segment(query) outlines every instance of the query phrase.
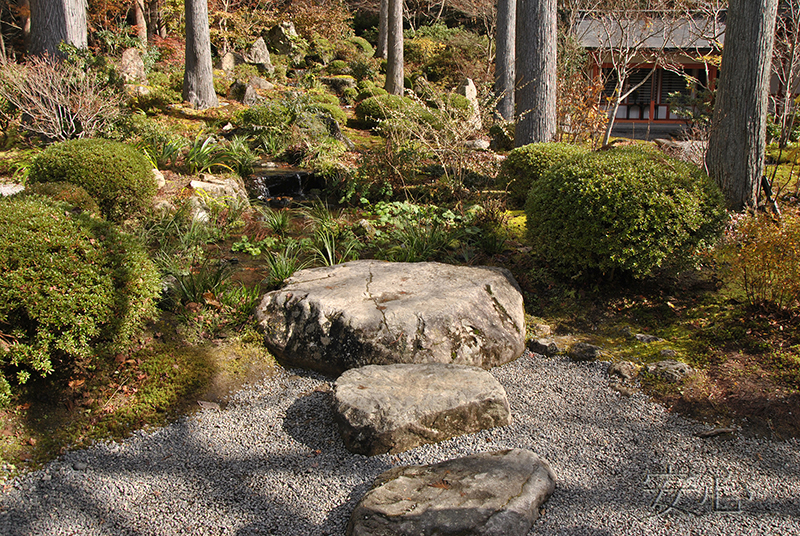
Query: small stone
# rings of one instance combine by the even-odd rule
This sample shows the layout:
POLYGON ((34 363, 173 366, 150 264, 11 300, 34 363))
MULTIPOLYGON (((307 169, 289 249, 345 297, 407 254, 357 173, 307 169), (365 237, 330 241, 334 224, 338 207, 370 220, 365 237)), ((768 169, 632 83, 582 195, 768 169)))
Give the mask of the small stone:
POLYGON ((163 189, 166 185, 166 181, 164 175, 158 169, 154 168, 153 171, 153 175, 157 185, 158 189, 163 189))
POLYGON ((652 335, 639 333, 633 336, 639 341, 647 344, 655 342, 661 342, 665 340, 663 339, 652 335))
POLYGON ((87 469, 88 468, 88 464, 84 462, 77 461, 72 464, 73 469, 77 471, 83 471, 87 469))
POLYGON ((552 335, 552 330, 551 326, 543 323, 535 323, 533 326, 533 332, 539 337, 548 337, 552 335))
POLYGON ((636 391, 632 388, 623 385, 619 383, 611 383, 610 388, 618 392, 623 396, 628 397, 632 396, 636 391))
POLYGON ((665 360, 647 366, 647 372, 663 380, 676 383, 680 382, 695 372, 688 364, 675 360, 665 360))
POLYGON ((608 369, 609 376, 616 376, 626 381, 630 381, 637 377, 639 372, 639 366, 629 361, 622 361, 620 362, 612 363, 608 369))
POLYGON ((474 140, 468 140, 464 142, 464 146, 469 149, 476 150, 484 151, 490 149, 490 142, 486 140, 480 139, 474 140))
POLYGON ((555 340, 551 338, 540 338, 538 339, 531 339, 527 345, 529 350, 534 353, 547 356, 554 356, 562 352, 555 340))
POLYGON ((669 349, 662 349, 659 354, 665 357, 675 357, 677 356, 677 352, 675 350, 669 349))
POLYGON ((578 342, 569 347, 567 354, 571 359, 579 361, 593 361, 599 358, 602 354, 602 350, 600 347, 586 343, 578 342))

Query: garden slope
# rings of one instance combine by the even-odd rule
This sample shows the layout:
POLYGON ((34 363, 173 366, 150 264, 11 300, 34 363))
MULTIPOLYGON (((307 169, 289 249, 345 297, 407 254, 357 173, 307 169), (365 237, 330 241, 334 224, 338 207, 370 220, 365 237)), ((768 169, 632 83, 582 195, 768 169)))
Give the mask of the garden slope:
POLYGON ((633 534, 765 534, 800 535, 800 518, 798 505, 800 446, 796 440, 784 443, 737 437, 697 438, 703 426, 672 414, 639 393, 627 399, 609 389, 605 363, 575 363, 563 358, 549 359, 526 353, 522 358, 491 371, 508 392, 513 418, 512 425, 413 449, 398 455, 363 456, 347 453, 335 427, 331 410, 330 380, 308 373, 282 373, 237 392, 223 410, 209 409, 151 433, 139 432, 121 444, 109 443, 69 453, 41 470, 17 479, 0 497, 0 534, 231 534, 342 535, 352 509, 378 474, 393 466, 430 463, 473 453, 515 447, 530 449, 549 461, 557 476, 556 489, 530 534, 633 534))

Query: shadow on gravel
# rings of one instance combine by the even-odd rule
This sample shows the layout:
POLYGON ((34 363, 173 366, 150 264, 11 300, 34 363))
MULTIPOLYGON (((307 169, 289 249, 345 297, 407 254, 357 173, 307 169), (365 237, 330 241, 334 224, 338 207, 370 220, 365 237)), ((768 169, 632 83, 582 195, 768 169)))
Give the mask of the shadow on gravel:
POLYGON ((343 534, 350 512, 369 487, 375 476, 389 467, 384 463, 364 458, 353 459, 342 449, 332 449, 324 440, 331 425, 314 428, 325 420, 326 393, 314 393, 298 400, 287 417, 287 429, 293 430, 306 419, 307 411, 322 413, 321 420, 307 423, 310 433, 301 437, 310 448, 324 446, 328 452, 319 454, 301 449, 285 455, 266 454, 237 457, 219 454, 219 445, 198 440, 186 424, 167 429, 171 436, 158 440, 146 440, 147 448, 128 449, 86 458, 87 467, 82 473, 68 468, 66 477, 55 471, 50 482, 37 482, 32 491, 23 493, 24 506, 8 505, 0 519, 0 531, 10 536, 61 532, 73 527, 77 535, 92 526, 99 533, 136 536, 147 534, 216 534, 219 526, 225 525, 240 535, 262 534, 315 536, 343 534), (302 508, 310 489, 330 481, 349 483, 350 487, 321 521, 307 517, 321 512, 302 508), (60 488, 59 496, 69 497, 65 503, 48 502, 48 489, 52 486, 60 488), (316 431, 320 441, 310 441, 316 431), (4 532, 3 526, 10 527, 10 532, 4 532))
POLYGON ((334 447, 345 448, 335 422, 332 406, 333 402, 333 396, 331 391, 318 390, 299 397, 289 407, 283 420, 283 428, 284 432, 301 444, 315 451, 326 451, 334 447))

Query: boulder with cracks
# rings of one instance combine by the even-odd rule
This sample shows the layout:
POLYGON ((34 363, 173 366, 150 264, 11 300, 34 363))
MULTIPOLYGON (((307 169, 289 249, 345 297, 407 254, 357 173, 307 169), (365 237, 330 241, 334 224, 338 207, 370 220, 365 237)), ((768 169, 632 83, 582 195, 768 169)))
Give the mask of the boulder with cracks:
POLYGON ((508 270, 494 267, 460 267, 437 263, 394 263, 364 259, 333 266, 298 271, 287 282, 286 287, 265 295, 256 311, 258 327, 264 334, 266 345, 277 358, 288 364, 336 375, 346 370, 372 364, 417 363, 447 363, 471 365, 487 369, 515 359, 524 352, 525 334, 523 300, 518 285, 508 270))

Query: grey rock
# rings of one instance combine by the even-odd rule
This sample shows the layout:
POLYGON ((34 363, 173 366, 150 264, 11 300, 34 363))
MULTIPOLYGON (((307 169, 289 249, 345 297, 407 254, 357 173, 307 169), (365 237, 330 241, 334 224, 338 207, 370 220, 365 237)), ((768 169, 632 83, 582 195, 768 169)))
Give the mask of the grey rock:
POLYGON ((559 347, 559 346, 555 340, 551 338, 539 338, 537 339, 531 339, 528 343, 528 348, 531 352, 547 356, 554 356, 563 353, 563 349, 559 347))
POLYGON ((391 469, 378 477, 370 490, 353 511, 347 530, 347 536, 425 536, 432 535, 525 536, 539 515, 539 508, 553 492, 555 487, 555 476, 548 463, 529 450, 512 449, 474 455, 425 466, 410 466, 391 469))
POLYGON ((482 128, 482 123, 480 115, 480 109, 477 89, 472 79, 466 78, 457 89, 457 93, 465 97, 470 103, 472 107, 473 114, 470 120, 471 125, 478 129, 482 128))
POLYGON ((167 200, 163 199, 156 201, 153 205, 153 210, 157 215, 161 216, 165 216, 172 213, 176 210, 175 206, 167 200))
POLYGON ((274 84, 261 77, 253 76, 248 81, 249 85, 258 90, 264 90, 268 91, 275 88, 274 84))
POLYGON ((366 219, 362 219, 357 222, 358 227, 362 232, 368 236, 372 237, 376 234, 376 230, 370 221, 366 219))
POLYGON ((619 383, 611 383, 610 388, 618 392, 623 396, 628 397, 632 396, 636 391, 634 388, 628 387, 623 385, 619 383))
POLYGON ((665 340, 663 339, 652 335, 639 333, 633 336, 639 341, 647 344, 655 342, 661 342, 665 340))
POLYGON ((465 147, 469 149, 476 150, 488 150, 490 147, 490 142, 486 140, 480 139, 470 140, 464 142, 465 147))
POLYGON ((399 453, 420 445, 442 441, 449 438, 511 423, 510 410, 505 390, 489 372, 470 366, 446 364, 398 364, 394 365, 372 365, 346 371, 336 380, 334 388, 334 412, 346 447, 352 452, 371 456, 386 453, 399 453))
POLYGON ((236 198, 243 202, 248 202, 248 197, 246 189, 242 180, 234 177, 219 178, 209 174, 201 174, 199 180, 194 180, 190 181, 190 187, 196 191, 202 191, 205 195, 222 200, 236 198))
POLYGON ((533 331, 537 337, 550 337, 552 334, 552 327, 549 325, 541 323, 535 323, 533 326, 533 331))
POLYGON ((570 346, 566 353, 571 359, 579 361, 592 361, 598 359, 602 354, 602 350, 600 347, 586 343, 579 342, 570 346))
POLYGON ((662 349, 659 354, 665 357, 673 357, 677 356, 677 352, 675 350, 671 349, 662 349))
POLYGON ((156 168, 154 168, 153 171, 154 178, 158 188, 160 189, 165 187, 166 185, 166 181, 164 175, 156 168))
POLYGON ((265 41, 260 36, 243 56, 244 63, 255 65, 263 72, 271 75, 274 71, 274 67, 271 62, 270 54, 265 41))
POLYGON ((622 361, 609 364, 608 372, 609 376, 615 376, 627 381, 630 381, 637 377, 639 372, 639 367, 632 362, 628 361, 622 361))
POLYGON ((351 76, 334 76, 332 77, 320 77, 319 80, 324 84, 334 90, 336 93, 341 95, 344 90, 348 88, 356 88, 356 80, 351 76))
POLYGON ((292 22, 286 21, 272 27, 268 32, 269 46, 275 53, 286 55, 293 55, 298 53, 298 43, 300 39, 292 22))
POLYGON ((73 469, 77 471, 83 471, 87 469, 89 465, 85 462, 79 461, 77 461, 72 464, 73 469))
POLYGON ((144 63, 138 49, 134 48, 127 48, 123 53, 120 61, 119 68, 120 74, 125 83, 142 84, 147 82, 147 78, 144 63))
POLYGON ((675 360, 664 360, 647 366, 647 372, 661 379, 672 382, 680 382, 695 372, 688 364, 675 360))
POLYGON ((233 52, 227 52, 221 57, 218 65, 220 69, 226 72, 230 72, 234 70, 235 66, 244 63, 242 56, 233 52))
POLYGON ((258 93, 255 86, 249 83, 244 83, 240 81, 235 81, 229 88, 227 92, 227 98, 241 102, 248 106, 253 106, 263 100, 258 93))
POLYGON ((2 183, 0 186, 0 196, 8 196, 13 195, 20 192, 25 188, 23 184, 15 183, 2 183))
POLYGON ((421 363, 445 363, 464 364, 489 368, 516 359, 524 350, 525 331, 523 301, 518 285, 508 270, 494 267, 465 267, 434 263, 392 263, 374 260, 363 260, 327 267, 301 270, 288 279, 285 288, 265 294, 256 311, 258 327, 264 334, 266 345, 275 356, 288 363, 326 373, 336 373, 370 364, 421 363))
POLYGON ((323 113, 318 116, 319 120, 324 124, 330 136, 335 139, 343 143, 348 150, 352 151, 355 147, 352 141, 343 133, 339 124, 332 116, 327 113, 323 113))
POLYGON ((243 97, 242 98, 242 103, 248 106, 252 106, 256 104, 262 100, 256 91, 254 87, 248 84, 245 88, 243 97))

